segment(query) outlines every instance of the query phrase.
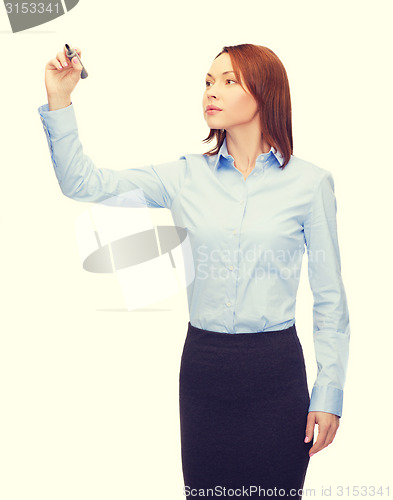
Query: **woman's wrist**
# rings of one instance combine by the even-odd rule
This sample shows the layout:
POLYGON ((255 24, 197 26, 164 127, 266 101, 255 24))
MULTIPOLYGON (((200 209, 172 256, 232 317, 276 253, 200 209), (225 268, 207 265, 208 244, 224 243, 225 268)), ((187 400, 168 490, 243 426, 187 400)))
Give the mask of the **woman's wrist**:
POLYGON ((48 99, 49 111, 53 111, 59 109, 67 107, 71 104, 71 96, 57 96, 59 95, 53 96, 49 96, 48 94, 48 99))

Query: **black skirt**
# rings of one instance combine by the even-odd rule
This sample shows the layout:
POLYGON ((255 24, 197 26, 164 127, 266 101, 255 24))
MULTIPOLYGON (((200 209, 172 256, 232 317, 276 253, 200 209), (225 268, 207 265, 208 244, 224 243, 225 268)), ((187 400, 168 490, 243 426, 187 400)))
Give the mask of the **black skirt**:
POLYGON ((181 360, 179 379, 179 398, 181 441, 181 453, 184 482, 184 493, 187 498, 262 498, 275 490, 277 496, 287 496, 293 499, 301 499, 301 493, 294 495, 289 490, 302 490, 309 461, 309 450, 314 442, 304 443, 309 403, 310 402, 303 351, 294 325, 286 329, 266 332, 228 334, 196 328, 189 323, 181 360))

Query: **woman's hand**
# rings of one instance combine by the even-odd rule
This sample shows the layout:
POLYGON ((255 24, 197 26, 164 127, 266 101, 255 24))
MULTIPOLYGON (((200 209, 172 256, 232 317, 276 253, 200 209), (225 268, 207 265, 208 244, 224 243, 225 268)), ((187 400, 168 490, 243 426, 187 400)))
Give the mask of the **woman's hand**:
POLYGON ((307 418, 306 435, 305 442, 310 442, 313 436, 315 424, 318 424, 318 434, 317 439, 309 451, 310 457, 329 445, 333 441, 340 423, 340 419, 337 415, 325 412, 315 411, 310 411, 307 418))
MULTIPOLYGON (((51 59, 45 66, 45 84, 49 102, 50 99, 57 102, 64 101, 62 102, 70 101, 71 94, 80 79, 82 68, 82 66, 75 56, 72 61, 71 61, 66 54, 67 50, 64 45, 63 52, 58 52, 55 58, 51 59)), ((81 51, 79 48, 75 48, 75 50, 80 58, 81 56, 81 51)))

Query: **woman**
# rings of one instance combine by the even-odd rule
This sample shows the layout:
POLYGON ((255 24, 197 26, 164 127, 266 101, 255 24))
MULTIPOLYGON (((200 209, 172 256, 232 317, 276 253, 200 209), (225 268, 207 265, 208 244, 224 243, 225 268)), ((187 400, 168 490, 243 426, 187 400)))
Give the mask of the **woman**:
POLYGON ((223 497, 225 489, 240 498, 260 497, 266 494, 300 499, 310 456, 328 446, 334 439, 342 412, 343 389, 346 375, 350 332, 348 308, 342 278, 336 223, 336 204, 332 173, 293 155, 290 91, 286 72, 279 58, 268 48, 250 44, 226 47, 216 56, 206 76, 206 89, 203 96, 203 111, 210 133, 205 142, 215 139, 216 146, 204 155, 190 154, 170 163, 118 171, 98 168, 82 150, 71 98, 82 68, 76 58, 69 62, 64 50, 47 63, 44 74, 49 103, 39 108, 57 177, 64 195, 80 201, 100 202, 110 197, 142 188, 147 206, 170 209, 176 225, 186 228, 192 247, 195 278, 188 290, 190 320, 181 360, 179 385, 182 461, 186 497, 223 497), (314 342, 318 368, 317 378, 309 397, 303 352, 295 326, 296 296, 305 244, 308 252, 308 274, 314 298, 314 342), (314 444, 314 427, 317 423, 319 432, 314 444))

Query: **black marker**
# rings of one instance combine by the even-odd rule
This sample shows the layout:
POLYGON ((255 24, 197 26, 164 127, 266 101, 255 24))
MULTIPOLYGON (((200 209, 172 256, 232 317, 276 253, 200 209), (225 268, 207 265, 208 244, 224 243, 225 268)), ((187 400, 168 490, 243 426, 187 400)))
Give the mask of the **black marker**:
POLYGON ((81 79, 83 79, 87 78, 88 74, 79 56, 75 50, 71 48, 70 47, 68 44, 65 44, 65 46, 67 50, 66 54, 69 58, 71 61, 73 57, 77 57, 79 61, 82 66, 81 79))

